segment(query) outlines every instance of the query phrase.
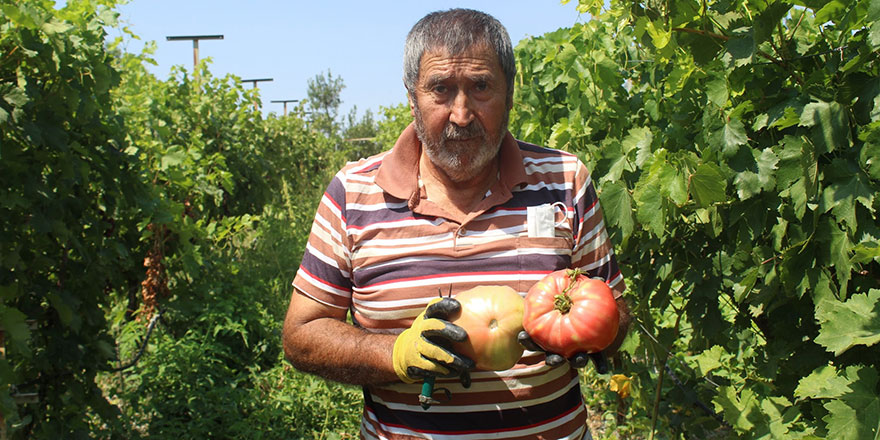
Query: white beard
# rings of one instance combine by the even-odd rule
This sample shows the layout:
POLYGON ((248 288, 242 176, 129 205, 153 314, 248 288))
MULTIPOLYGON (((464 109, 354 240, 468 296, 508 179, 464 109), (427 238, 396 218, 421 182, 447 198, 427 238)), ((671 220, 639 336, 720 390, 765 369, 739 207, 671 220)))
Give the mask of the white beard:
POLYGON ((479 122, 475 120, 469 125, 465 127, 460 127, 450 122, 444 131, 435 138, 429 137, 421 114, 416 103, 414 107, 415 130, 425 149, 426 154, 433 164, 445 172, 450 179, 455 182, 464 182, 477 176, 498 154, 509 120, 509 114, 505 113, 500 129, 494 136, 490 136, 479 122), (468 139, 463 142, 456 139, 468 139))

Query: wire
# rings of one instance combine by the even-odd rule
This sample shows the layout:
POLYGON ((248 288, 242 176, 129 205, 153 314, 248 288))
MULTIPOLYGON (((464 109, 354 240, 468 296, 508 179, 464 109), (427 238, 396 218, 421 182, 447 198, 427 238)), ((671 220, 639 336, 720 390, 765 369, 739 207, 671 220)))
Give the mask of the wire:
POLYGON ((119 372, 132 367, 137 364, 144 353, 152 332, 160 319, 162 314, 161 309, 157 308, 156 312, 150 320, 144 340, 134 358, 128 363, 120 367, 108 370, 110 372, 119 372))

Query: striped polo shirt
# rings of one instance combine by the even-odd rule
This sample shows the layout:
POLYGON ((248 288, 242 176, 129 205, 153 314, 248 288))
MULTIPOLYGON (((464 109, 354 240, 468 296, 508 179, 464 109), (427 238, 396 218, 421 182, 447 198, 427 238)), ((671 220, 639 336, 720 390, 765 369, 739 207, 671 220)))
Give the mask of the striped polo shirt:
MULTIPOLYGON (((464 219, 454 220, 427 197, 418 175, 421 145, 411 124, 389 151, 345 166, 331 181, 318 208, 302 262, 293 283, 296 291, 333 308, 348 309, 355 324, 367 329, 400 330, 407 328, 430 300, 448 292, 458 293, 480 285, 505 285, 525 295, 531 285, 554 270, 581 267, 590 277, 603 277, 619 297, 625 286, 611 247, 596 194, 586 166, 573 154, 520 142, 507 133, 500 149, 499 177, 473 212, 464 219)), ((517 365, 506 371, 473 371, 471 388, 465 389, 454 379, 437 379, 436 387, 449 389, 452 398, 446 401, 440 392, 434 396, 442 401, 425 410, 419 405, 420 384, 398 383, 364 387, 365 406, 361 426, 361 438, 372 439, 454 438, 459 439, 572 439, 589 438, 577 371, 566 365, 554 368, 544 365, 542 354, 526 351, 517 365)))

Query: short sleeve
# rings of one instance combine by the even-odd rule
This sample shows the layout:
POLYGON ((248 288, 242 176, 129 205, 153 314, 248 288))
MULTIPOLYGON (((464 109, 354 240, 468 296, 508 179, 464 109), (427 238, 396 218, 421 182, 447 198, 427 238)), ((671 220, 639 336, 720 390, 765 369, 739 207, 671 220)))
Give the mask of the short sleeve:
POLYGON ((345 309, 349 308, 352 294, 351 271, 351 253, 348 245, 349 241, 346 230, 345 201, 346 191, 341 172, 332 180, 324 194, 317 209, 302 261, 293 282, 295 289, 317 301, 336 308, 345 309))
POLYGON ((615 297, 620 297, 625 289, 625 283, 617 262, 605 225, 602 209, 589 172, 584 164, 578 160, 578 168, 575 174, 573 207, 575 207, 575 238, 571 264, 572 268, 580 268, 590 277, 599 277, 605 279, 615 293, 615 297))

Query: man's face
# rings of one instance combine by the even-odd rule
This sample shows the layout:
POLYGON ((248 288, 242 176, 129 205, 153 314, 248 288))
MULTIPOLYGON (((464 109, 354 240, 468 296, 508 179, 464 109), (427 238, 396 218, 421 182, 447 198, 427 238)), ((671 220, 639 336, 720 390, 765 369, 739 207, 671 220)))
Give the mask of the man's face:
POLYGON ((463 182, 478 176, 496 156, 507 128, 510 106, 507 97, 507 83, 502 69, 495 53, 485 45, 475 46, 458 56, 450 57, 443 51, 426 51, 421 58, 419 80, 411 94, 411 105, 417 133, 431 162, 446 173, 449 178, 457 182, 463 182))

